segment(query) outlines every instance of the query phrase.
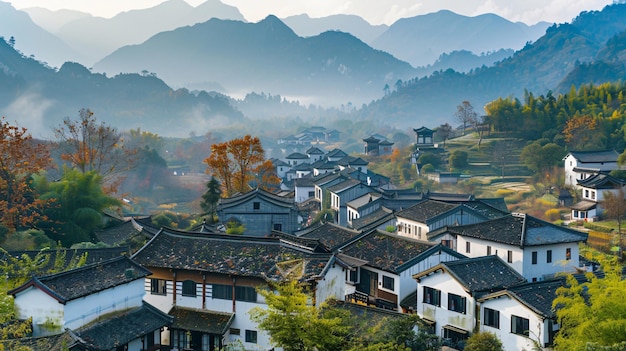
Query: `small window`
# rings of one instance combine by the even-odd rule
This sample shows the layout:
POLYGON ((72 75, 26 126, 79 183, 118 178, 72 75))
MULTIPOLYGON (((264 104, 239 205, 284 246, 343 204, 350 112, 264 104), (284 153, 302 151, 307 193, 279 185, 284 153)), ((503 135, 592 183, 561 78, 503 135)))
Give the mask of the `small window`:
POLYGON ((273 230, 278 231, 282 231, 282 224, 280 223, 274 223, 273 226, 273 230))
POLYGON ((228 285, 214 284, 212 286, 212 297, 216 299, 221 299, 232 300, 232 286, 228 285))
POLYGON ((448 310, 457 312, 465 314, 466 312, 466 298, 455 294, 448 294, 448 310))
POLYGON ((531 253, 532 257, 531 256, 532 263, 533 265, 537 264, 538 259, 538 255, 537 251, 534 251, 531 253))
POLYGON ((566 248, 566 260, 571 260, 571 248, 566 248))
POLYGON ((182 282, 182 295, 185 296, 195 297, 196 295, 196 282, 195 282, 191 280, 186 280, 182 282))
POLYGON ((470 242, 466 242, 466 253, 470 253, 470 242))
POLYGON ((253 209, 255 210, 259 210, 260 208, 260 202, 253 202, 253 209))
POLYGON ((151 294, 156 295, 166 295, 166 281, 161 279, 151 279, 151 294))
POLYGON ((487 256, 491 255, 492 250, 491 247, 492 246, 487 246, 487 256))
POLYGON ((382 281, 383 288, 390 290, 394 290, 394 278, 386 276, 383 275, 383 283, 382 281))
POLYGON ((358 268, 354 269, 356 270, 347 270, 346 272, 348 281, 354 283, 358 283, 358 268))
POLYGON ((499 315, 499 311, 487 308, 484 308, 484 314, 483 323, 484 325, 499 329, 499 322, 500 320, 499 315))
POLYGON ((511 333, 528 337, 529 335, 529 319, 520 317, 518 316, 512 315, 511 320, 511 333))
POLYGON ((512 263, 513 261, 513 254, 512 250, 508 250, 507 253, 507 261, 508 263, 512 263))
POLYGON ((257 295, 255 287, 237 286, 235 288, 235 298, 237 301, 252 302, 257 302, 257 295))
POLYGON ((433 288, 424 286, 423 291, 424 291, 423 302, 424 303, 440 307, 441 305, 441 291, 433 288))
POLYGON ((257 331, 251 330, 245 330, 245 342, 252 343, 257 343, 257 331))
POLYGON ((230 335, 240 335, 240 329, 236 328, 230 328, 229 331, 230 335))
POLYGON ((546 262, 549 263, 553 262, 552 261, 552 250, 547 250, 546 262))

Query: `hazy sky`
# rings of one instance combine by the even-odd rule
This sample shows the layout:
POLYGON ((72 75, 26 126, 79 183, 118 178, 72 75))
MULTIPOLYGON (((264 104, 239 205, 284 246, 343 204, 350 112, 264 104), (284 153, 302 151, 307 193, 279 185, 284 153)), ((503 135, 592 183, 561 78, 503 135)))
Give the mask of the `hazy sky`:
MULTIPOLYGON (((333 14, 357 14, 373 24, 391 24, 399 18, 410 17, 446 9, 467 16, 473 16, 485 13, 494 13, 510 20, 533 24, 542 21, 562 23, 569 22, 582 11, 599 10, 615 1, 611 0, 222 0, 223 3, 236 6, 248 21, 256 22, 271 14, 281 17, 306 13, 313 17, 321 17, 333 14)), ((111 17, 120 12, 132 9, 153 7, 165 0, 3 0, 9 2, 18 9, 29 7, 42 7, 54 10, 66 8, 87 12, 100 17, 111 17)), ((206 0, 184 0, 195 6, 206 0)))

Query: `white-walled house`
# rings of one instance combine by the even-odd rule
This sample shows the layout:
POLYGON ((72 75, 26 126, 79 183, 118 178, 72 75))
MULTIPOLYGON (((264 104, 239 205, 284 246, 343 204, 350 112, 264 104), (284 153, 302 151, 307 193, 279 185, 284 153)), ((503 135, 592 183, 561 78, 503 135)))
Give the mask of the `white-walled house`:
POLYGON ((259 329, 248 313, 255 307, 266 307, 264 300, 256 291, 257 287, 266 286, 268 280, 275 281, 292 277, 311 284, 315 302, 321 303, 331 298, 343 298, 347 266, 329 253, 317 253, 303 245, 297 245, 279 238, 193 233, 169 230, 160 230, 148 243, 133 255, 133 259, 151 270, 152 274, 145 279, 145 300, 163 311, 173 314, 175 319, 167 334, 170 346, 182 349, 204 344, 202 351, 214 351, 232 342, 241 341, 247 350, 271 349, 269 335, 259 329), (183 322, 188 318, 175 318, 183 314, 199 320, 211 320, 216 323, 193 328, 183 322))
POLYGON ((577 186, 581 193, 581 201, 571 206, 571 220, 596 221, 603 212, 603 201, 606 197, 608 193, 618 196, 625 196, 620 194, 620 189, 623 191, 626 184, 625 182, 606 173, 599 173, 579 181, 577 186))
POLYGON ((99 349, 116 349, 120 347, 132 351, 144 350, 147 345, 153 346, 161 344, 160 329, 171 323, 171 318, 143 301, 144 291, 144 280, 151 272, 124 256, 88 265, 60 273, 38 277, 34 277, 19 287, 8 292, 14 297, 19 319, 33 318, 33 337, 57 334, 69 330, 80 337, 81 343, 99 349))
POLYGON ((482 222, 505 215, 506 213, 499 210, 476 201, 463 203, 452 203, 427 199, 410 207, 397 212, 397 231, 399 235, 410 237, 420 240, 427 240, 427 233, 446 226, 455 226, 482 222))
POLYGON ((521 275, 496 256, 485 256, 481 257, 461 259, 442 263, 413 275, 417 282, 417 314, 430 325, 435 334, 442 337, 449 344, 453 346, 460 346, 475 329, 478 318, 476 314, 478 305, 476 300, 490 293, 520 284, 526 281, 521 275))
POLYGON ((556 290, 564 285, 564 279, 557 279, 523 284, 511 287, 507 289, 489 294, 478 299, 480 304, 481 318, 480 330, 494 334, 502 341, 505 351, 533 350, 536 342, 543 347, 550 347, 553 343, 553 338, 558 328, 556 317, 552 304, 556 296, 556 290))
POLYGON ((351 258, 356 269, 349 277, 346 284, 354 286, 354 293, 346 297, 346 301, 400 311, 400 301, 415 292, 415 282, 412 275, 434 266, 443 261, 451 261, 465 257, 441 245, 415 240, 379 230, 375 230, 355 237, 342 245, 336 246, 336 251, 341 253, 340 259, 347 261, 346 256, 351 258))
POLYGON ((616 150, 603 150, 601 151, 571 151, 563 158, 565 175, 565 185, 573 188, 577 186, 578 182, 598 173, 603 172, 607 173, 613 170, 619 169, 617 162, 619 154, 616 150))
POLYGON ((579 252, 579 244, 586 241, 588 234, 565 227, 555 225, 525 214, 514 213, 493 220, 469 225, 444 228, 429 235, 429 240, 444 243, 460 253, 470 257, 479 257, 489 255, 497 255, 530 281, 542 280, 561 272, 571 273, 577 271, 580 267, 579 252))

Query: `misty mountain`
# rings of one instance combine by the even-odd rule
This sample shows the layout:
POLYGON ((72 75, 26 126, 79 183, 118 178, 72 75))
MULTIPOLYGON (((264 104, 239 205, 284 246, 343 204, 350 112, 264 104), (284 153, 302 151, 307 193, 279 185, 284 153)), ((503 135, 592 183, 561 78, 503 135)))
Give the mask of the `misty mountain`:
POLYGON ((372 25, 361 17, 354 15, 334 15, 318 18, 312 18, 305 14, 290 16, 281 20, 292 29, 296 33, 300 36, 305 37, 315 36, 327 31, 340 31, 349 33, 366 43, 371 43, 374 39, 378 37, 388 29, 388 25, 372 25))
POLYGON ((16 10, 11 4, 0 1, 0 36, 8 40, 13 36, 15 40, 15 48, 27 56, 34 55, 35 58, 52 66, 59 66, 64 62, 69 59, 76 56, 75 52, 61 40, 35 24, 27 14, 21 11, 16 10))
POLYGON ((381 95, 385 84, 393 84, 398 80, 413 77, 416 71, 407 63, 396 59, 387 53, 372 48, 348 33, 329 31, 316 36, 305 38, 300 37, 274 15, 256 23, 214 19, 203 23, 157 34, 142 44, 120 48, 94 65, 95 71, 108 73, 149 71, 155 73, 171 86, 202 90, 210 90, 223 85, 224 92, 232 96, 241 96, 252 91, 276 94, 308 103, 341 104, 349 101, 356 104, 361 104, 381 95))
POLYGON ((62 9, 54 11, 45 8, 37 7, 33 7, 31 8, 25 8, 21 10, 27 13, 32 20, 34 22, 41 27, 51 33, 57 33, 64 25, 73 21, 94 16, 90 15, 92 14, 74 10, 62 9))
MULTIPOLYGON (((194 8, 183 0, 169 0, 151 8, 123 12, 109 19, 100 17, 84 16, 67 22, 52 33, 58 36, 82 56, 73 59, 89 66, 122 46, 141 43, 157 33, 203 22, 213 18, 244 20, 240 12, 234 7, 226 5, 217 0, 208 0, 194 8)), ((60 23, 67 18, 66 12, 49 12, 50 17, 44 17, 44 12, 39 12, 32 17, 42 23, 60 23)), ((27 11, 32 14, 32 9, 27 11)))
POLYGON ((195 95, 185 89, 173 90, 161 80, 151 75, 124 74, 109 78, 101 74, 94 74, 80 64, 68 62, 62 65, 58 71, 44 66, 40 62, 20 54, 4 41, 0 41, 0 110, 8 121, 18 121, 19 125, 27 128, 32 135, 39 138, 50 137, 53 128, 61 124, 64 117, 76 118, 80 108, 90 108, 98 119, 122 130, 139 128, 167 136, 186 136, 191 132, 205 131, 213 127, 233 124, 243 119, 243 115, 232 107, 229 98, 220 94, 201 92, 195 95))
POLYGON ((408 62, 417 67, 432 64, 443 53, 449 53, 453 51, 466 50, 478 54, 507 49, 519 50, 528 42, 534 41, 545 33, 545 29, 551 24, 544 22, 531 26, 519 22, 514 23, 494 14, 487 14, 471 17, 461 15, 445 10, 434 13, 401 19, 392 24, 388 29, 371 43, 372 47, 388 52, 400 59, 408 62))
MULTIPOLYGON (((406 81, 394 92, 383 98, 372 103, 360 113, 362 118, 368 118, 394 111, 397 124, 414 126, 423 124, 432 127, 445 122, 455 122, 453 115, 457 107, 463 100, 469 100, 479 113, 485 104, 500 97, 514 97, 523 98, 526 90, 536 95, 545 94, 550 90, 560 94, 567 91, 561 82, 575 69, 593 63, 597 55, 607 47, 606 43, 622 43, 619 38, 610 39, 626 30, 626 23, 623 19, 626 14, 626 4, 615 4, 606 7, 601 11, 583 12, 570 24, 553 25, 547 29, 546 34, 533 43, 527 45, 510 58, 497 63, 491 67, 485 67, 465 74, 449 70, 435 72, 432 76, 406 81)), ((617 81, 619 76, 608 75, 603 78, 609 81, 617 81)), ((623 53, 612 55, 623 63, 623 53)))
POLYGON ((473 53, 467 50, 459 50, 441 54, 434 64, 421 67, 419 67, 415 70, 418 72, 417 76, 420 77, 431 75, 433 72, 451 69, 458 72, 463 72, 465 73, 484 66, 491 66, 497 62, 501 61, 513 55, 515 51, 511 49, 501 49, 497 51, 487 53, 483 53, 479 55, 473 53))

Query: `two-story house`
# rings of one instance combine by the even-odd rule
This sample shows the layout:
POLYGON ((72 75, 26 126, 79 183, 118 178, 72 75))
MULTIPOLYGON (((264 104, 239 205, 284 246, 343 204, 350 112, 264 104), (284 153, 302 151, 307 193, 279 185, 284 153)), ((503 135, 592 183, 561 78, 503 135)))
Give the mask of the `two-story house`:
POLYGON ((491 293, 526 282, 522 276, 503 261, 498 256, 480 256, 482 257, 469 258, 443 262, 413 275, 413 278, 417 280, 417 313, 422 319, 431 324, 431 328, 449 344, 456 346, 460 346, 476 328, 479 317, 479 306, 477 300, 491 293))
POLYGON ((266 308, 263 298, 255 292, 258 287, 266 287, 268 281, 279 281, 285 279, 297 279, 310 284, 314 301, 321 303, 331 298, 343 298, 346 267, 330 253, 318 252, 304 245, 298 245, 276 237, 263 237, 191 233, 167 229, 160 231, 142 248, 133 255, 133 259, 151 270, 152 274, 145 279, 146 301, 175 317, 172 327, 166 333, 171 346, 182 350, 193 346, 204 351, 218 350, 228 343, 241 341, 246 349, 271 349, 269 336, 258 328, 250 318, 249 311, 256 307, 266 308), (199 321, 196 326, 189 325, 189 319, 199 321))
POLYGON ((81 338, 84 343, 103 350, 145 350, 148 345, 153 346, 162 344, 160 330, 171 323, 171 318, 153 307, 143 302, 145 277, 149 275, 150 271, 124 256, 51 275, 34 277, 19 287, 9 292, 13 297, 20 319, 32 318, 34 337, 61 333, 66 330, 70 330, 81 338))
POLYGON ((507 213, 478 201, 469 201, 461 203, 453 203, 426 199, 410 207, 396 213, 397 221, 397 231, 399 235, 410 237, 420 240, 427 240, 427 234, 432 231, 447 226, 456 226, 477 223, 500 217, 506 215, 507 213))
POLYGON ((588 234, 565 227, 552 224, 526 214, 514 213, 499 218, 475 224, 447 227, 429 234, 429 241, 442 242, 468 257, 477 257, 495 255, 501 258, 530 281, 542 280, 561 272, 575 272, 580 269, 579 250, 579 244, 586 241, 588 234))
POLYGON ((338 257, 344 261, 352 264, 355 269, 350 274, 347 280, 347 292, 354 291, 346 296, 346 301, 360 303, 400 311, 400 301, 415 291, 415 283, 412 276, 441 262, 454 260, 465 257, 441 245, 415 240, 380 230, 374 230, 353 238, 341 245, 337 246, 335 250, 339 253, 338 257))
POLYGON ((495 334, 502 341, 505 351, 530 350, 534 349, 536 343, 544 347, 552 346, 554 335, 558 329, 555 311, 552 304, 556 296, 556 290, 564 285, 564 279, 555 279, 518 285, 483 296, 477 300, 480 305, 480 330, 495 334))
POLYGON ((299 226, 298 209, 293 198, 279 196, 259 188, 246 193, 233 196, 229 198, 221 198, 218 204, 217 213, 223 224, 227 223, 234 220, 244 225, 247 235, 258 236, 264 236, 270 234, 272 230, 276 230, 293 233, 297 230, 299 226))
POLYGON ((611 193, 615 196, 624 196, 624 189, 626 182, 605 173, 598 173, 578 181, 577 185, 581 192, 581 201, 571 206, 571 220, 580 220, 593 222, 599 218, 603 212, 603 201, 608 193, 611 193))
POLYGON ((563 159, 564 163, 565 179, 564 184, 569 187, 575 188, 579 181, 587 178, 591 176, 602 172, 607 173, 613 170, 619 169, 617 162, 619 154, 616 150, 603 150, 601 151, 570 151, 563 159))
POLYGON ((364 184, 359 180, 351 178, 327 188, 330 195, 330 208, 335 211, 335 222, 343 226, 348 226, 348 218, 347 203, 359 197, 372 191, 373 189, 364 184))

